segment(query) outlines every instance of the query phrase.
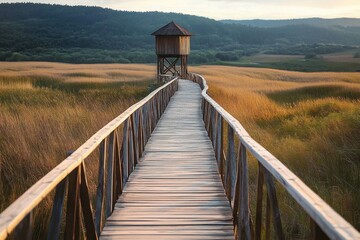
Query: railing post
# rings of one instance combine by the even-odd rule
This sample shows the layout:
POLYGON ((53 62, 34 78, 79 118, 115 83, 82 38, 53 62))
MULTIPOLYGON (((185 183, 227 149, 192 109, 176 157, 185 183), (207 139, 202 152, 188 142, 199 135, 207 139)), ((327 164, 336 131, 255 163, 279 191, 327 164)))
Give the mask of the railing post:
MULTIPOLYGON (((93 218, 93 212, 90 200, 90 196, 88 190, 88 183, 87 183, 85 166, 84 161, 81 165, 81 176, 80 193, 81 207, 83 215, 84 223, 86 231, 86 235, 87 239, 97 240, 98 238, 95 228, 95 226, 93 218)), ((81 222, 81 217, 80 220, 81 222)))
POLYGON ((105 175, 104 173, 106 165, 106 160, 107 156, 106 151, 107 139, 105 138, 100 144, 100 149, 99 147, 100 153, 99 160, 98 181, 96 197, 96 204, 95 221, 95 225, 96 231, 98 236, 100 236, 100 232, 102 227, 103 214, 104 198, 104 189, 105 175))
POLYGON ((234 131, 230 124, 228 124, 227 141, 227 157, 226 155, 227 163, 227 170, 226 191, 229 199, 232 204, 233 207, 234 205, 233 200, 235 188, 236 174, 236 155, 235 150, 234 135, 234 131))
POLYGON ((128 172, 128 161, 129 163, 128 154, 128 118, 124 123, 123 133, 122 150, 122 155, 123 171, 122 169, 123 175, 123 185, 125 185, 127 181, 129 173, 128 172))
POLYGON ((63 208, 64 201, 65 197, 65 193, 67 180, 66 177, 56 188, 52 210, 47 237, 48 240, 55 240, 59 239, 59 238, 61 223, 63 208))
POLYGON ((262 166, 260 162, 258 164, 258 172, 257 189, 257 193, 256 210, 256 214, 255 239, 257 240, 261 240, 262 220, 262 213, 263 195, 264 175, 263 176, 262 166))
POLYGON ((248 179, 248 166, 247 159, 246 148, 241 142, 240 144, 239 151, 240 160, 238 164, 241 166, 239 169, 238 176, 240 172, 240 176, 240 197, 239 212, 238 223, 238 239, 251 239, 251 224, 250 219, 249 202, 248 179))
POLYGON ((132 122, 133 115, 131 115, 129 119, 128 138, 128 161, 129 169, 128 171, 129 177, 132 172, 133 172, 134 168, 135 161, 134 144, 134 140, 133 135, 134 129, 133 120, 132 122))
POLYGON ((113 177, 114 171, 114 158, 115 148, 114 143, 115 145, 115 139, 114 134, 115 136, 115 131, 114 131, 110 133, 109 140, 108 154, 107 163, 107 171, 106 178, 107 176, 106 185, 106 205, 105 203, 106 208, 106 212, 105 217, 107 218, 111 215, 113 208, 112 210, 113 204, 113 181, 114 175, 113 177))
POLYGON ((219 166, 220 173, 221 179, 223 183, 225 182, 224 175, 224 158, 222 152, 223 154, 223 128, 222 117, 219 113, 218 115, 217 120, 217 127, 216 142, 217 140, 216 147, 216 151, 215 149, 216 157, 220 165, 219 166))
POLYGON ((272 212, 274 223, 275 232, 276 232, 278 239, 282 240, 285 239, 282 228, 282 224, 281 220, 280 211, 278 205, 278 204, 275 185, 271 176, 269 172, 264 168, 263 169, 266 187, 267 188, 268 198, 272 212))
POLYGON ((79 193, 80 180, 81 168, 77 166, 69 176, 68 187, 67 208, 66 219, 65 238, 68 239, 79 239, 80 229, 80 219, 81 221, 80 214, 80 209, 79 202, 80 204, 79 193))
POLYGON ((115 138, 115 146, 114 165, 114 175, 113 194, 113 208, 119 196, 122 192, 123 186, 122 180, 121 161, 121 156, 122 156, 120 143, 118 133, 118 131, 116 131, 115 138))
POLYGON ((33 233, 33 226, 34 222, 33 215, 33 211, 31 211, 21 222, 17 227, 14 232, 14 239, 19 239, 30 240, 34 237, 32 237, 33 233))

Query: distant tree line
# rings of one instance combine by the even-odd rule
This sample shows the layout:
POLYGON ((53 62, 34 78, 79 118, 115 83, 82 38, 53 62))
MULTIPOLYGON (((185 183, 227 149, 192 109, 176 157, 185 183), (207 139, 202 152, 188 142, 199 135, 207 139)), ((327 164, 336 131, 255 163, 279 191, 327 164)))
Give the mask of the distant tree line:
POLYGON ((345 45, 360 45, 360 28, 335 28, 324 28, 307 25, 296 25, 273 28, 263 28, 247 26, 239 24, 228 24, 202 17, 171 13, 151 12, 144 13, 120 11, 95 7, 69 6, 27 3, 18 3, 14 4, 0 4, 0 61, 53 61, 83 63, 95 63, 99 62, 110 63, 146 63, 155 62, 154 49, 154 38, 149 34, 170 21, 175 21, 194 34, 191 40, 192 53, 190 59, 191 63, 204 63, 220 61, 238 61, 242 56, 247 56, 260 52, 275 54, 307 54, 311 52, 318 54, 340 51, 349 48, 345 45))

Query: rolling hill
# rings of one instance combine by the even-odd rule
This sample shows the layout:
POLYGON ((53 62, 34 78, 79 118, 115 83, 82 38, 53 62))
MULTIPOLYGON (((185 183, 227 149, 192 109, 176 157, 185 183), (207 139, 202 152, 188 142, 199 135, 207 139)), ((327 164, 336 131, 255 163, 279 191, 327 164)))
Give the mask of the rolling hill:
POLYGON ((154 40, 150 33, 169 22, 174 21, 183 26, 193 33, 192 42, 192 50, 196 51, 191 61, 196 62, 213 61, 217 53, 227 52, 227 58, 231 59, 244 55, 248 55, 258 51, 269 45, 284 45, 305 44, 360 45, 360 28, 354 27, 343 27, 331 28, 312 25, 291 25, 269 28, 263 28, 238 24, 229 24, 202 17, 173 13, 151 12, 130 12, 107 9, 97 7, 52 5, 46 4, 20 3, 11 4, 5 3, 0 5, 0 60, 7 61, 32 60, 74 62, 154 62, 153 49, 154 40), (196 52, 201 50, 201 54, 196 52))
POLYGON ((261 19, 245 20, 222 20, 223 23, 238 24, 256 27, 263 27, 267 28, 276 27, 281 27, 291 25, 301 25, 303 24, 316 26, 321 27, 360 27, 360 18, 337 18, 333 19, 315 18, 306 18, 302 19, 296 19, 274 20, 265 20, 261 19))

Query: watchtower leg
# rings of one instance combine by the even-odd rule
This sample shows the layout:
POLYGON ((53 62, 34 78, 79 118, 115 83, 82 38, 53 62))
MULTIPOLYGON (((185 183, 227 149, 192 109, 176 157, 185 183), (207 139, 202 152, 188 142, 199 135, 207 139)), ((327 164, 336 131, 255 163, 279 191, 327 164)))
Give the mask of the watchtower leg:
POLYGON ((186 55, 182 55, 181 58, 181 77, 183 78, 187 78, 188 71, 187 66, 187 57, 186 55))

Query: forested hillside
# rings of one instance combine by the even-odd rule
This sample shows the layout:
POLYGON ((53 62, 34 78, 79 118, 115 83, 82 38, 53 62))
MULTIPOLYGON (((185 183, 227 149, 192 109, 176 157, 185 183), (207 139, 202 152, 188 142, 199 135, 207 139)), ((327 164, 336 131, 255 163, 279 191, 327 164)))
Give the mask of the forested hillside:
POLYGON ((298 44, 307 45, 320 44, 331 45, 326 49, 339 49, 346 48, 351 45, 360 45, 360 28, 328 28, 306 25, 298 25, 273 28, 263 28, 234 24, 229 24, 202 17, 172 13, 150 12, 145 13, 118 11, 96 7, 50 5, 42 4, 19 3, 15 4, 0 4, 0 60, 5 61, 35 60, 40 61, 87 62, 154 62, 154 38, 149 34, 170 21, 175 21, 193 33, 191 62, 198 63, 210 62, 218 60, 235 60, 244 55, 248 55, 265 50, 283 48, 298 44))
POLYGON ((223 20, 220 22, 226 23, 239 24, 252 26, 257 27, 280 27, 290 25, 297 25, 304 24, 322 27, 360 27, 360 18, 337 18, 333 19, 313 18, 304 18, 306 19, 273 20, 254 19, 252 20, 223 20))

